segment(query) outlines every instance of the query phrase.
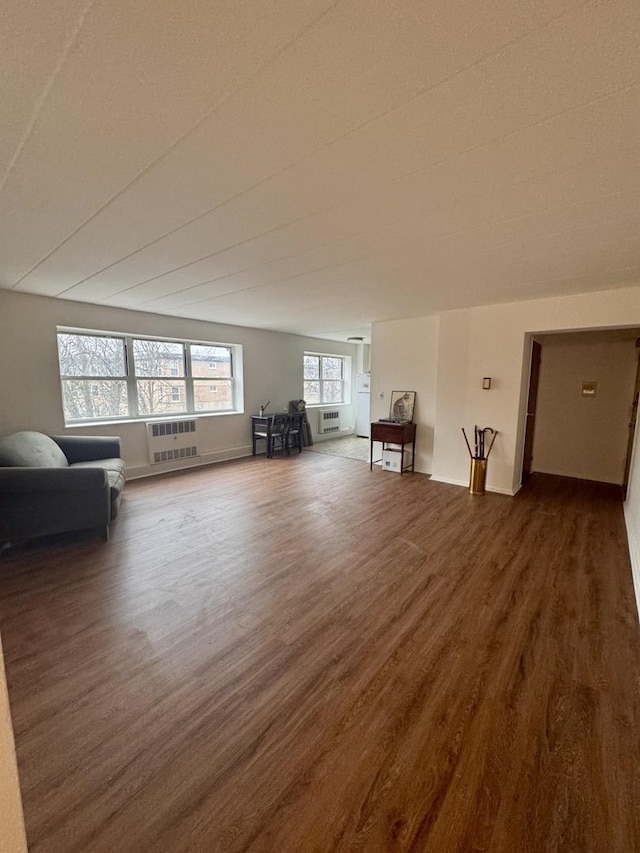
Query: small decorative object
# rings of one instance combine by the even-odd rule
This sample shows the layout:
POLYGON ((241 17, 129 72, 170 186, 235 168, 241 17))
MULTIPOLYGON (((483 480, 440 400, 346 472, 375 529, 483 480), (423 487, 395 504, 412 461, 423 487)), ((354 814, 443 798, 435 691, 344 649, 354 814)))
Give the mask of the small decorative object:
POLYGON ((592 381, 582 382, 582 393, 581 391, 583 397, 595 397, 597 388, 597 382, 592 381))
POLYGON ((483 377, 482 384, 482 389, 485 390, 490 390, 491 386, 491 377, 483 377))
POLYGON ((463 435, 468 449, 471 461, 470 478, 469 490, 471 494, 484 494, 485 490, 486 473, 487 461, 496 438, 498 431, 490 427, 480 428, 476 425, 474 428, 474 452, 472 450, 464 428, 462 428, 463 435), (485 454, 486 440, 487 432, 491 437, 489 447, 485 454))
POLYGON ((263 416, 267 408, 270 403, 270 401, 266 401, 268 402, 263 405, 260 405, 260 416, 263 416))
POLYGON ((397 422, 412 422, 413 420, 416 392, 402 391, 393 391, 391 396, 390 411, 390 419, 397 422))

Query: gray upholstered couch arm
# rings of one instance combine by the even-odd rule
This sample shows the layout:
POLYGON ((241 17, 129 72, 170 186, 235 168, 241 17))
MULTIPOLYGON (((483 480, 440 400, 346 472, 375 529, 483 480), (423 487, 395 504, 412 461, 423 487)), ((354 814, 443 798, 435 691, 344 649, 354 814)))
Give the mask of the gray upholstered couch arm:
POLYGON ((120 438, 109 436, 64 436, 50 436, 61 449, 67 458, 70 465, 79 462, 86 462, 101 459, 121 458, 120 438))
POLYGON ((66 491, 91 491, 107 489, 107 471, 100 467, 64 468, 58 468, 0 467, 0 492, 6 495, 31 492, 66 491))

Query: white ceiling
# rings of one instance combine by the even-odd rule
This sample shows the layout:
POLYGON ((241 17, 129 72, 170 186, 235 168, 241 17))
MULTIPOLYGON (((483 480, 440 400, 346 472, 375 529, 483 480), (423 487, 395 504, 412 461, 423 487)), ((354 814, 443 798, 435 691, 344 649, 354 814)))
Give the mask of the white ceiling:
POLYGON ((4 0, 0 41, 0 287, 187 317, 338 338, 367 333, 371 321, 422 315, 464 306, 608 289, 640 282, 640 6, 636 0, 583 3, 572 0, 220 0, 4 0))

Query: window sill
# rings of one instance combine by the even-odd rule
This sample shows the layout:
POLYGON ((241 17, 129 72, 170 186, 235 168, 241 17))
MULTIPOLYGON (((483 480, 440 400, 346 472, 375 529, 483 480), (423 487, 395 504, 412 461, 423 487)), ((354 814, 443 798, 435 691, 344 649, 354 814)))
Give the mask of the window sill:
POLYGON ((352 404, 348 402, 343 402, 341 403, 329 403, 311 404, 307 403, 305 408, 309 409, 330 408, 344 406, 348 406, 352 404))
POLYGON ((65 429, 81 429, 89 427, 97 427, 114 425, 133 424, 160 423, 169 421, 198 419, 202 418, 219 417, 238 415, 244 415, 244 410, 234 410, 233 411, 215 412, 179 413, 163 416, 148 416, 132 418, 111 419, 65 423, 65 429))

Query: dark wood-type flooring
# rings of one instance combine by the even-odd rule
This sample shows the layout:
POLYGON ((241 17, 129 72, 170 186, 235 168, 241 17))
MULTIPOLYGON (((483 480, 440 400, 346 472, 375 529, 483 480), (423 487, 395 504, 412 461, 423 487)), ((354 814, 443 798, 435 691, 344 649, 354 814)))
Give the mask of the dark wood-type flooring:
POLYGON ((539 475, 515 498, 489 494, 474 498, 461 488, 432 482, 424 476, 371 472, 362 463, 308 452, 286 459, 252 459, 130 484, 109 542, 81 534, 15 548, 0 558, 1 623, 31 853, 301 853, 415 851, 450 853, 633 853, 640 850, 640 641, 618 489, 539 475))

